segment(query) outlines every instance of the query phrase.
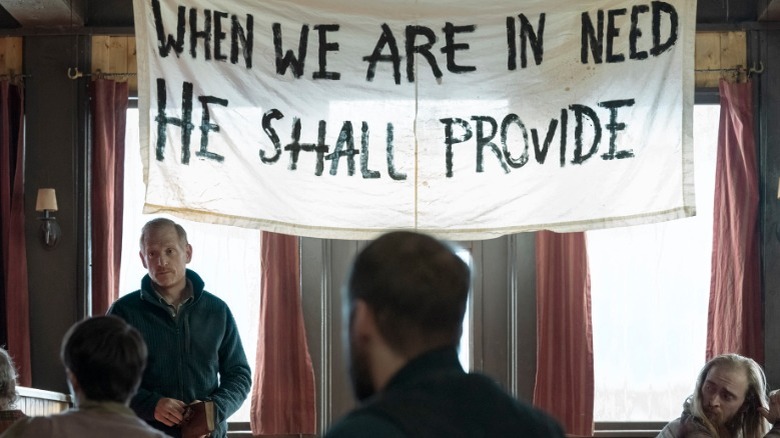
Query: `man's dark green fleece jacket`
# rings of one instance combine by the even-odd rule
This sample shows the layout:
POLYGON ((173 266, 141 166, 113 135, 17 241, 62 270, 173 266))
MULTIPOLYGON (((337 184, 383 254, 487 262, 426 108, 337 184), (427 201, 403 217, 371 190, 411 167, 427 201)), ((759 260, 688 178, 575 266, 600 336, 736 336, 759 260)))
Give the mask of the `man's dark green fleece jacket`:
POLYGON ((113 304, 107 313, 119 316, 140 331, 148 347, 148 361, 139 390, 132 400, 130 405, 137 415, 156 428, 174 437, 180 436, 180 428, 168 427, 154 419, 155 406, 161 398, 166 397, 189 403, 196 400, 213 400, 216 406, 218 424, 212 436, 221 437, 226 436, 226 419, 239 408, 246 398, 251 386, 251 374, 233 316, 225 302, 204 290, 204 282, 195 272, 187 269, 186 280, 192 284, 193 296, 182 304, 175 317, 170 308, 153 289, 149 274, 142 279, 141 289, 122 297, 113 304))

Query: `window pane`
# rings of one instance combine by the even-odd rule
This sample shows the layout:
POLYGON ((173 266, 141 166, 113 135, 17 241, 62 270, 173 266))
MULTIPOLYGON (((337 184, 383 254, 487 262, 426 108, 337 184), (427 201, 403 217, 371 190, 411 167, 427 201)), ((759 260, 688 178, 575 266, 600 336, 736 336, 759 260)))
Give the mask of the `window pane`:
POLYGON ((679 416, 684 400, 692 391, 696 374, 704 363, 710 278, 712 235, 712 217, 719 109, 718 105, 696 105, 694 111, 694 164, 697 216, 658 224, 586 232, 591 273, 595 382, 594 421, 667 421, 679 416))
MULTIPOLYGON (((141 279, 146 273, 139 257, 139 242, 141 227, 149 220, 155 217, 167 217, 181 224, 187 232, 189 241, 193 248, 192 262, 187 266, 202 277, 205 283, 205 289, 224 300, 233 313, 250 367, 254 371, 254 365, 260 305, 260 234, 258 230, 193 222, 166 215, 142 215, 145 188, 143 183, 141 159, 138 150, 138 109, 132 108, 127 112, 125 179, 124 226, 122 246, 122 261, 120 275, 120 296, 139 289, 141 279)), ((229 420, 234 421, 249 422, 250 398, 229 420)))
MULTIPOLYGON (((466 372, 470 372, 472 367, 471 342, 471 336, 473 320, 472 313, 473 283, 472 288, 469 292, 468 300, 462 327, 462 334, 458 348, 459 358, 461 365, 466 372)), ((457 255, 468 265, 470 270, 474 269, 472 257, 470 251, 466 248, 456 245, 457 251, 457 255)))

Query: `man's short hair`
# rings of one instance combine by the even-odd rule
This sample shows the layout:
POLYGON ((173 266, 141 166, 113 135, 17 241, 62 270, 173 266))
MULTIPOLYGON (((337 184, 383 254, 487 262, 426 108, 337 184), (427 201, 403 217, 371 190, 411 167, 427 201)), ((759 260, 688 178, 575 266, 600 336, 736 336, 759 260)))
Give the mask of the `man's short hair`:
POLYGON ((165 218, 156 218, 147 222, 142 228, 139 244, 142 251, 144 248, 144 240, 150 231, 162 229, 168 227, 172 227, 176 230, 180 243, 185 247, 188 243, 187 234, 184 228, 180 225, 172 220, 165 218))
POLYGON ((470 271, 468 265, 447 245, 427 235, 408 231, 396 231, 383 235, 372 242, 355 258, 347 285, 348 298, 351 306, 356 299, 364 300, 375 314, 380 334, 392 348, 404 354, 416 353, 419 346, 426 349, 448 345, 456 345, 459 341, 470 288, 470 271))
POLYGON ((734 432, 745 438, 763 437, 766 432, 766 422, 758 410, 758 406, 768 406, 767 386, 765 374, 761 366, 752 359, 738 354, 731 353, 717 356, 708 361, 699 373, 696 383, 695 390, 691 398, 690 405, 691 411, 695 417, 699 418, 713 433, 718 431, 709 421, 704 411, 704 403, 702 399, 702 388, 710 371, 716 367, 727 370, 744 370, 747 377, 748 387, 742 409, 726 426, 734 432))
POLYGON ((139 332, 120 318, 109 315, 89 318, 74 324, 64 336, 61 349, 61 359, 65 367, 75 376, 82 391, 87 399, 94 401, 110 401, 127 403, 138 389, 147 359, 147 348, 139 332))

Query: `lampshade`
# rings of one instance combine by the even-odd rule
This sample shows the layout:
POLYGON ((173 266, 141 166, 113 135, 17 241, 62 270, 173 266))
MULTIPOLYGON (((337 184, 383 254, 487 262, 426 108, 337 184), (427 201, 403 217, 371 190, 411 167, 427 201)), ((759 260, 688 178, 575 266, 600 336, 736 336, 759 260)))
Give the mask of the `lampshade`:
POLYGON ((38 190, 36 205, 36 211, 41 212, 45 210, 52 211, 58 211, 55 189, 51 188, 43 188, 38 190))

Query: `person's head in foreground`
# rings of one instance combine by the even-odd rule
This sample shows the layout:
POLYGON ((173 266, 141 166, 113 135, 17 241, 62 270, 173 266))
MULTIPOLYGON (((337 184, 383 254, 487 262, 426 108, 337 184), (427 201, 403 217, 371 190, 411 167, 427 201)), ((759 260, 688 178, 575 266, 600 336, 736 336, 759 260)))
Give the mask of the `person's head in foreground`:
POLYGON ((147 348, 139 332, 120 318, 113 316, 98 316, 83 320, 73 325, 64 336, 61 349, 61 359, 66 369, 67 379, 76 404, 87 400, 99 402, 115 402, 127 404, 138 388, 147 361, 147 348))
POLYGON ((759 408, 768 405, 766 378, 762 369, 754 360, 737 354, 724 354, 711 359, 703 368, 699 374, 696 382, 695 391, 690 400, 690 413, 705 425, 712 435, 717 437, 740 436, 746 438, 763 437, 768 428, 768 424, 764 419, 759 408))
POLYGON ((13 362, 9 354, 4 348, 0 348, 0 411, 3 411, 12 409, 18 397, 16 389, 17 377, 17 372, 13 362))
POLYGON ((73 400, 74 407, 58 413, 23 418, 16 421, 0 436, 4 438, 31 437, 41 438, 48 437, 64 438, 77 437, 118 437, 159 438, 167 435, 153 428, 135 415, 128 405, 131 398, 137 391, 147 361, 147 348, 138 331, 117 316, 95 316, 75 323, 63 337, 60 354, 73 400))
POLYGON ((457 351, 470 288, 471 274, 469 267, 449 245, 424 234, 397 230, 381 236, 367 245, 354 260, 345 288, 349 314, 350 375, 356 397, 363 403, 329 428, 325 438, 347 438, 370 436, 375 438, 404 437, 516 437, 537 438, 564 437, 563 431, 551 417, 511 396, 492 379, 478 373, 466 373, 460 364, 457 351))
POLYGON ((429 236, 411 232, 399 231, 385 234, 372 242, 355 258, 347 284, 347 295, 350 308, 350 343, 351 377, 357 399, 363 400, 382 389, 394 372, 411 359, 425 352, 441 347, 458 345, 470 286, 470 270, 464 261, 449 247, 429 236))

